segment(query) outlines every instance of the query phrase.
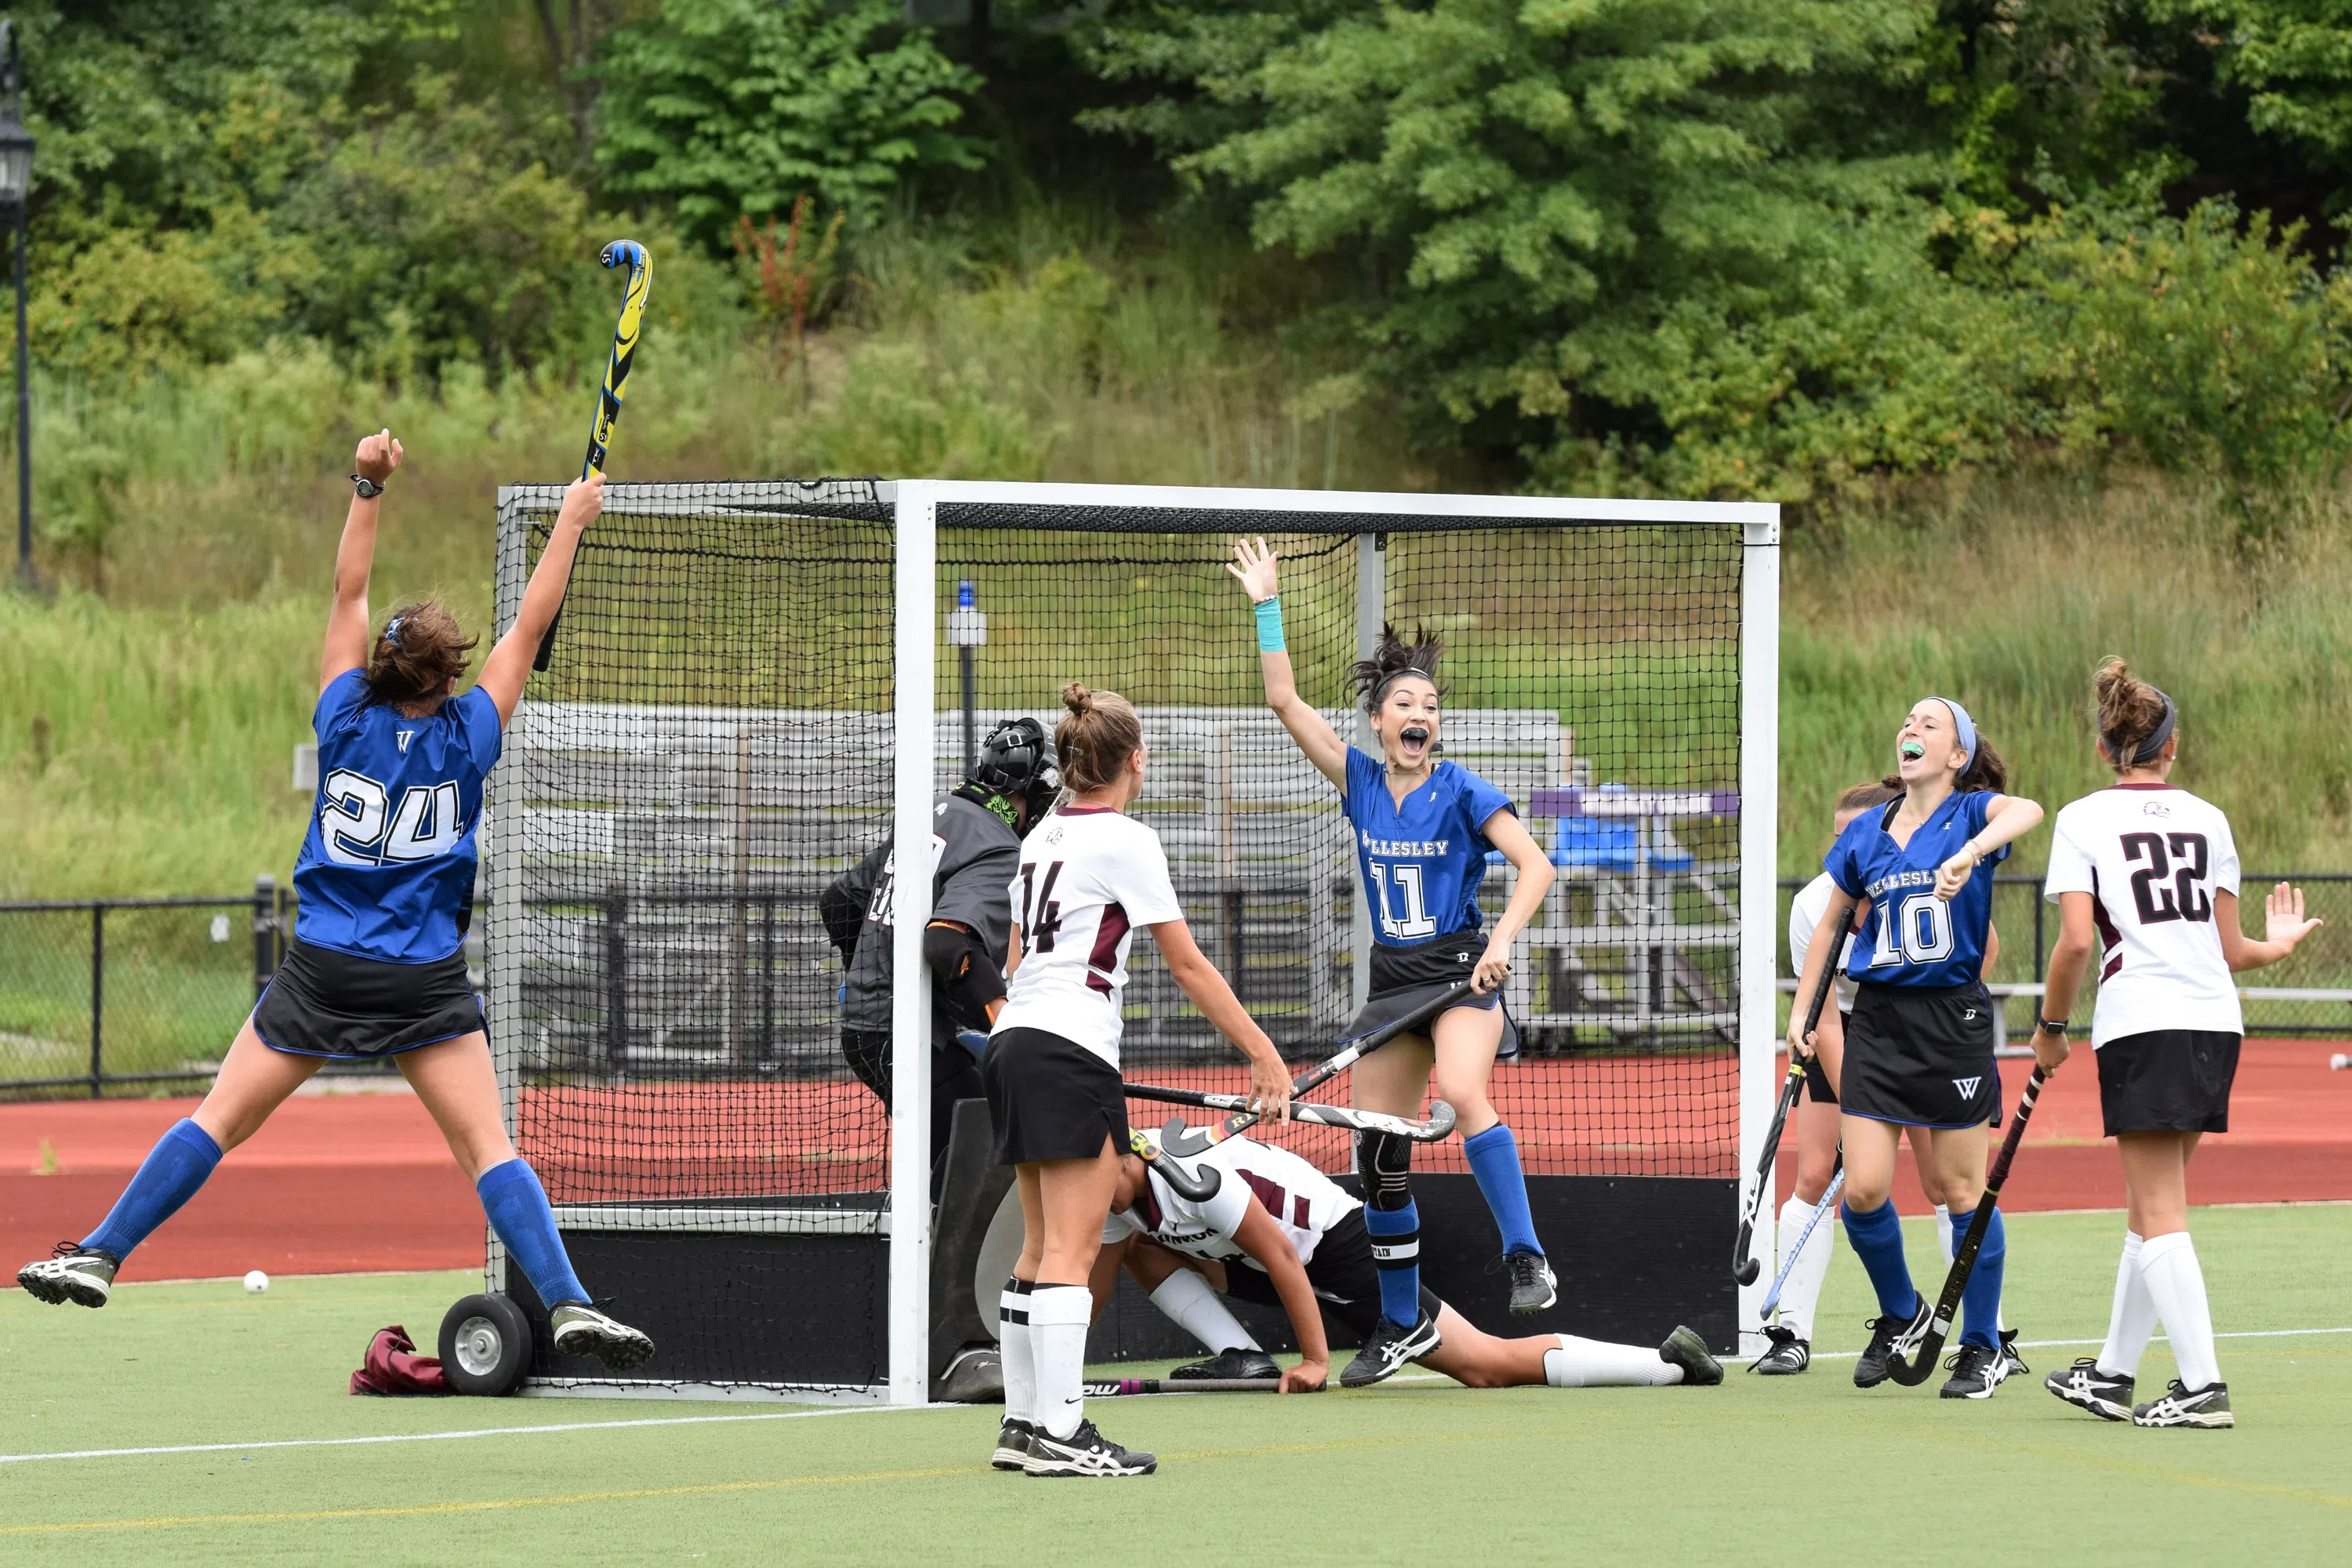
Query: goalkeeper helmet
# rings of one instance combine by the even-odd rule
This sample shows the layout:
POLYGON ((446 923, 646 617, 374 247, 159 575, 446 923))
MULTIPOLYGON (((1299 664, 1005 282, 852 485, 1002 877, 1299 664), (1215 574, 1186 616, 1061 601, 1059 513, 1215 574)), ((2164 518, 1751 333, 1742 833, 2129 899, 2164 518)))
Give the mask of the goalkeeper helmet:
POLYGON ((991 795, 1024 803, 1028 806, 1027 822, 1033 825, 1052 806, 1061 789, 1061 778, 1045 730, 1036 719, 1024 717, 1002 721, 989 731, 967 781, 991 795))

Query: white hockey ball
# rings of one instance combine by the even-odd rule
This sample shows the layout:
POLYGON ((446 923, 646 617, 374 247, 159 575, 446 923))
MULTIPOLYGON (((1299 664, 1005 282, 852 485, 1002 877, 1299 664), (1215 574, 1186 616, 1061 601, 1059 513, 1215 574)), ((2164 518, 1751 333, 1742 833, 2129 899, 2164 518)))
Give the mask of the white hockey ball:
POLYGON ((266 1292, 269 1286, 269 1279, 266 1273, 258 1269, 247 1272, 243 1280, 244 1288, 248 1293, 257 1295, 266 1292))

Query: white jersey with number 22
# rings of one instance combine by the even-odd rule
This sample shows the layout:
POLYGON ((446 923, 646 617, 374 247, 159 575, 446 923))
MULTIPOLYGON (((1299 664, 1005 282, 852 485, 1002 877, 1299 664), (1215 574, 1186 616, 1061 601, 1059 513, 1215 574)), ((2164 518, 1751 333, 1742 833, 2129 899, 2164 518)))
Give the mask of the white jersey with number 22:
POLYGON ((1023 842, 1021 863, 1009 889, 1021 956, 994 1028, 1031 1027, 1067 1038, 1117 1068, 1119 1064, 1120 996, 1128 979, 1127 960, 1136 929, 1182 919, 1163 848, 1151 827, 1111 809, 1066 806, 1050 813, 1023 842))

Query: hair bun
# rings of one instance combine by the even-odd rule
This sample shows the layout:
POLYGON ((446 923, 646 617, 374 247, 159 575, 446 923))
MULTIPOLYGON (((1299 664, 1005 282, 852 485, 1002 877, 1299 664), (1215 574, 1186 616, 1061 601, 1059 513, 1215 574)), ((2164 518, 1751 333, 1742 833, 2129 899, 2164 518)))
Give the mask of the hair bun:
POLYGON ((1094 707, 1094 696, 1089 688, 1080 682, 1074 681, 1066 685, 1062 692, 1062 703, 1071 713, 1082 715, 1092 711, 1094 707))

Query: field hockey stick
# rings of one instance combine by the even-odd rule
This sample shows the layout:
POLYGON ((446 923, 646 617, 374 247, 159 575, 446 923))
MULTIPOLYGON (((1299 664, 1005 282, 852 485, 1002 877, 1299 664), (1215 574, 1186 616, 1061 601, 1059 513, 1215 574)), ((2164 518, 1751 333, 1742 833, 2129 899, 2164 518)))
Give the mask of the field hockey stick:
POLYGON ((1925 1381, 1933 1370, 1948 1334, 2011 1165, 2041 1090, 2051 1074, 2037 1064, 2018 1102, 2014 1117, 1988 1176, 1984 1192, 1958 1248, 1926 1335, 1914 1357, 1907 1362, 1898 1353, 1890 1360, 1889 1373, 1899 1385, 1914 1386, 1925 1381))
MULTIPOLYGON (((1360 1131, 1387 1132, 1420 1142, 1440 1142, 1452 1134, 1458 1115, 1449 1103, 1441 1100, 1433 1102, 1430 1119, 1423 1121, 1326 1104, 1293 1102, 1289 1113, 1293 1121, 1360 1131)), ((1232 1111, 1248 1111, 1251 1103, 1247 1096, 1213 1093, 1163 1086, 1128 1084, 1125 1093, 1131 1099, 1232 1111)))
MULTIPOLYGON (((1294 1100, 1321 1086, 1367 1055, 1404 1033, 1415 1031, 1471 994, 1475 988, 1472 982, 1463 981, 1396 1020, 1343 1042, 1340 1049, 1333 1056, 1293 1080, 1291 1090, 1294 1100)), ((1163 1129, 1163 1142, 1171 1153, 1191 1157, 1263 1120, 1260 1112, 1246 1110, 1228 1117, 1219 1129, 1192 1128, 1181 1139, 1169 1137, 1163 1129)))
POLYGON ((1829 1187, 1787 1257, 1783 1259, 1759 1311, 1759 1318, 1769 1318, 1777 1308, 1787 1280, 1797 1258, 1802 1253, 1811 1236, 1825 1215, 1834 1208, 1845 1181, 1842 1157, 1829 1187))
MULTIPOLYGON (((1784 1081, 1743 1206, 1735 1248, 1735 1279, 1741 1287, 1752 1284, 1760 1274, 1760 1263, 1751 1255, 1756 1227, 1765 1196, 1770 1191, 1778 1148, 1803 1083, 1806 1060, 1792 1047, 1784 1081)), ((1810 1001, 1800 1039, 1811 1037, 1835 983, 1838 960, 1853 925, 1855 905, 1848 904, 1829 945, 1821 978, 1810 1001)))
MULTIPOLYGON (((600 263, 608 269, 626 264, 630 269, 624 300, 599 394, 581 478, 584 479, 603 473, 641 333, 643 313, 650 285, 650 258, 643 244, 623 238, 607 244, 600 254, 600 263)), ((562 611, 560 602, 533 659, 534 671, 548 669, 562 611)))
POLYGON ((1191 1172, 1163 1153, 1164 1139, 1157 1144, 1143 1130, 1129 1128, 1128 1148, 1179 1195, 1192 1203, 1204 1203, 1213 1198, 1222 1187, 1222 1173, 1211 1167, 1191 1172))
POLYGON ((1088 1381, 1081 1384, 1086 1398, 1146 1394, 1271 1394, 1279 1391, 1280 1379, 1118 1379, 1088 1381))

